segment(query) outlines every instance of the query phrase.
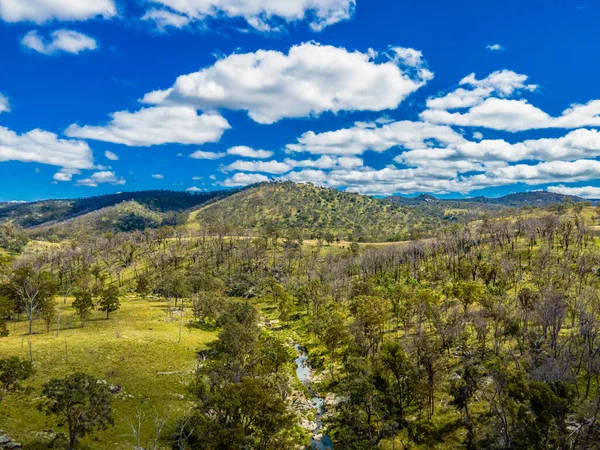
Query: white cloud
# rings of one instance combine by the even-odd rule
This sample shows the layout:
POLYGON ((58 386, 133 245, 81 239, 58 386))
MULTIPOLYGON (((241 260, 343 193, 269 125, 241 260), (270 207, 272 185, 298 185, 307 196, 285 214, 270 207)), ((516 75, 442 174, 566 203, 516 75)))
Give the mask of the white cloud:
POLYGON ((149 146, 169 143, 192 144, 201 144, 220 141, 222 134, 231 127, 226 119, 216 113, 198 115, 195 109, 182 106, 166 106, 145 108, 133 113, 126 111, 117 112, 110 115, 112 119, 106 126, 80 126, 73 123, 65 132, 67 136, 117 143, 132 146, 149 146))
POLYGON ((227 155, 224 153, 210 152, 206 151, 198 150, 196 151, 189 156, 194 159, 210 160, 214 160, 222 158, 227 155))
POLYGON ((476 106, 482 104, 484 100, 492 96, 504 97, 508 97, 517 92, 524 91, 535 91, 538 85, 526 84, 528 77, 508 70, 494 72, 482 80, 478 80, 473 73, 462 79, 459 83, 460 87, 442 96, 428 99, 427 104, 427 108, 435 110, 449 110, 466 108, 476 106))
POLYGON ((261 159, 265 159, 269 158, 275 154, 271 151, 265 150, 256 150, 246 146, 237 146, 231 148, 227 150, 227 155, 234 155, 243 157, 261 159))
POLYGON ((239 160, 223 168, 223 171, 233 171, 256 172, 275 174, 283 174, 292 170, 294 167, 288 164, 276 161, 243 161, 239 160))
POLYGON ((488 164, 492 162, 507 163, 513 163, 525 160, 532 161, 539 161, 574 160, 584 158, 593 158, 600 157, 600 134, 597 130, 579 129, 568 133, 565 137, 522 141, 512 144, 502 140, 483 140, 479 142, 466 141, 438 149, 419 148, 405 152, 397 157, 395 161, 410 165, 425 165, 430 164, 434 161, 443 161, 447 163, 453 161, 474 161, 488 164))
POLYGON ((151 177, 155 179, 162 180, 164 179, 164 175, 160 174, 153 174, 151 177))
POLYGON ((1 93, 0 94, 0 113, 5 112, 10 112, 10 103, 8 98, 6 97, 1 93))
POLYGON ((217 0, 148 0, 152 3, 161 5, 194 20, 205 20, 209 18, 219 18, 223 17, 244 19, 250 27, 263 32, 271 31, 279 29, 281 21, 290 23, 307 20, 313 30, 319 31, 328 26, 352 18, 355 6, 355 0, 217 0))
POLYGON ((114 152, 108 151, 105 151, 105 157, 110 160, 115 161, 119 160, 118 154, 117 156, 114 152))
POLYGON ((333 157, 326 155, 322 155, 318 160, 296 160, 288 158, 285 159, 284 163, 293 168, 308 168, 327 169, 342 168, 346 169, 360 167, 364 164, 362 158, 352 157, 333 157))
POLYGON ((199 176, 196 176, 192 177, 192 180, 195 181, 199 181, 203 179, 203 178, 199 176))
POLYGON ((157 29, 164 32, 169 27, 178 29, 186 27, 190 23, 191 19, 184 15, 175 13, 162 9, 151 9, 144 14, 142 20, 154 22, 157 29))
POLYGON ((33 162, 74 169, 90 169, 94 167, 94 161, 92 152, 87 143, 81 141, 60 139, 53 133, 36 129, 20 135, 11 130, 0 126, 0 161, 12 161, 33 162))
POLYGON ((113 0, 0 0, 0 18, 6 22, 34 22, 40 24, 54 19, 64 21, 78 21, 87 20, 99 16, 106 18, 114 17, 117 13, 115 4, 113 0))
POLYGON ((520 182, 530 185, 536 185, 564 181, 574 182, 579 181, 585 181, 600 177, 600 161, 590 160, 578 160, 576 161, 558 161, 544 162, 534 165, 519 164, 500 168, 485 174, 484 177, 494 180, 501 184, 506 184, 520 182))
POLYGON ((288 145, 287 150, 294 152, 307 152, 315 154, 346 155, 359 155, 368 150, 379 152, 383 152, 395 147, 403 147, 409 149, 422 148, 430 146, 446 146, 466 142, 461 135, 449 127, 420 122, 400 121, 381 125, 377 123, 358 123, 352 128, 344 129, 317 134, 311 131, 304 134, 299 138, 297 143, 288 145))
POLYGON ((47 55, 63 52, 67 53, 78 54, 84 51, 92 51, 98 48, 96 40, 84 34, 71 30, 62 29, 52 32, 49 39, 47 39, 39 35, 37 31, 31 31, 22 38, 21 43, 26 47, 37 52, 47 55))
POLYGON ((126 183, 124 179, 117 177, 115 173, 110 171, 103 171, 94 173, 91 177, 83 179, 78 180, 75 184, 79 186, 96 187, 100 184, 108 183, 114 185, 123 185, 126 183))
POLYGON ((513 132, 533 129, 595 127, 600 126, 600 100, 593 100, 583 105, 573 105, 566 110, 558 117, 552 117, 540 109, 532 105, 525 100, 517 100, 489 98, 479 105, 471 108, 465 113, 457 112, 453 113, 443 110, 426 110, 420 115, 424 120, 441 124, 461 126, 473 126, 513 132))
POLYGON ((423 67, 419 52, 408 49, 392 48, 385 54, 350 52, 345 49, 313 43, 305 43, 291 48, 287 55, 277 51, 260 50, 254 53, 234 54, 219 60, 213 65, 198 72, 179 77, 173 87, 164 91, 156 91, 146 95, 143 102, 154 104, 186 104, 202 110, 228 109, 247 111, 251 118, 260 124, 271 124, 285 118, 317 116, 325 112, 356 111, 380 111, 397 108, 402 101, 432 78, 433 74, 423 67))
POLYGON ((232 177, 225 180, 221 185, 228 187, 239 187, 257 183, 269 181, 270 179, 269 177, 259 174, 236 173, 232 177))
POLYGON ((198 193, 196 192, 200 192, 204 191, 202 189, 195 186, 194 186, 187 189, 186 190, 187 192, 198 193))
POLYGON ((487 45, 486 48, 487 49, 491 51, 503 51, 504 49, 504 47, 502 45, 498 44, 490 44, 492 45, 487 45))
POLYGON ((508 98, 529 91, 537 90, 537 85, 526 84, 527 76, 517 74, 511 71, 503 70, 492 74, 483 80, 477 80, 473 73, 460 82, 461 87, 443 96, 429 99, 427 103, 428 109, 422 112, 420 116, 422 120, 433 123, 469 127, 480 127, 513 132, 534 129, 595 127, 600 125, 600 100, 593 100, 585 104, 573 104, 558 117, 553 117, 531 104, 525 99, 516 99, 508 98))
POLYGON ((568 187, 564 185, 559 185, 557 186, 551 186, 547 188, 547 191, 564 195, 573 196, 589 199, 600 199, 600 187, 591 186, 577 187, 568 187))
POLYGON ((275 161, 250 161, 240 160, 222 168, 222 171, 227 172, 234 171, 249 172, 256 173, 254 172, 281 175, 287 173, 297 168, 314 168, 326 170, 337 169, 349 169, 363 166, 363 160, 356 157, 343 157, 335 158, 324 154, 321 158, 314 160, 295 160, 287 157, 283 162, 275 161))
POLYGON ((80 171, 77 169, 69 169, 63 168, 53 176, 54 181, 66 182, 71 181, 74 174, 75 175, 79 175, 80 171))

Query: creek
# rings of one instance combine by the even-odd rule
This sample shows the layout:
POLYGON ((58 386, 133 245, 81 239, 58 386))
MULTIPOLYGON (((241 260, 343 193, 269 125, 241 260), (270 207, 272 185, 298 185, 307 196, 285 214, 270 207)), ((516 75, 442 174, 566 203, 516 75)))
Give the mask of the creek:
POLYGON ((311 387, 312 375, 312 369, 308 364, 308 354, 300 345, 296 344, 295 348, 299 356, 295 361, 297 367, 296 372, 297 377, 306 387, 311 398, 310 401, 315 410, 315 420, 316 426, 311 437, 310 448, 314 450, 329 450, 333 449, 332 441, 329 436, 322 435, 321 431, 323 424, 323 416, 325 408, 325 399, 319 396, 317 392, 311 387))

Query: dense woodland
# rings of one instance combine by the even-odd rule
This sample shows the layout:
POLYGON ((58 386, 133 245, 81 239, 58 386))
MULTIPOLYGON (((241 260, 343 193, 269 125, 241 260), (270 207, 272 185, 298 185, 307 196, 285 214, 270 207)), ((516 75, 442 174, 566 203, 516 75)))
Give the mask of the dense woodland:
MULTIPOLYGON (((336 449, 482 448, 497 449, 583 449, 600 448, 600 250, 595 232, 599 216, 592 205, 571 203, 488 215, 463 223, 436 222, 440 228, 410 242, 382 245, 342 242, 333 222, 312 241, 288 222, 274 221, 234 229, 217 202, 209 216, 194 211, 186 224, 148 228, 142 231, 89 233, 56 242, 42 242, 10 225, 2 233, 3 261, 0 271, 0 429, 29 443, 30 448, 109 448, 103 438, 122 425, 127 429, 110 448, 160 449, 291 449, 307 447, 316 424, 308 389, 295 378, 296 344, 306 349, 314 375, 310 388, 325 399, 324 429, 336 449), (91 373, 74 372, 58 378, 38 358, 53 351, 69 360, 68 349, 59 336, 68 328, 84 345, 96 323, 119 324, 111 341, 119 342, 126 307, 143 299, 158 307, 173 336, 172 348, 201 333, 209 338, 195 349, 182 379, 186 402, 169 415, 157 411, 153 393, 127 410, 119 394, 130 387, 105 382, 106 366, 91 373), (28 407, 28 429, 4 426, 20 422, 15 416, 28 407), (46 440, 38 437, 48 423, 54 430, 46 440), (14 347, 2 346, 12 338, 14 347)), ((337 196, 322 203, 343 204, 349 221, 354 205, 337 196)), ((251 216, 236 199, 239 218, 251 216)), ((358 196, 363 207, 372 203, 358 196)))

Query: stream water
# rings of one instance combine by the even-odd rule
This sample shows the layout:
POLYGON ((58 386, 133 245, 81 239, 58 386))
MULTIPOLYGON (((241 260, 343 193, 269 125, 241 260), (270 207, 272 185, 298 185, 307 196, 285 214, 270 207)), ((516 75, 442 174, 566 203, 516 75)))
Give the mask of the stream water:
POLYGON ((296 344, 295 348, 298 354, 298 357, 295 361, 297 367, 296 372, 298 379, 306 386, 311 397, 311 401, 316 411, 315 420, 316 424, 311 441, 311 448, 314 450, 329 450, 333 449, 332 441, 329 437, 321 434, 322 424, 323 426, 322 420, 324 412, 325 400, 318 395, 311 386, 312 377, 311 368, 308 364, 308 355, 300 345, 296 344))

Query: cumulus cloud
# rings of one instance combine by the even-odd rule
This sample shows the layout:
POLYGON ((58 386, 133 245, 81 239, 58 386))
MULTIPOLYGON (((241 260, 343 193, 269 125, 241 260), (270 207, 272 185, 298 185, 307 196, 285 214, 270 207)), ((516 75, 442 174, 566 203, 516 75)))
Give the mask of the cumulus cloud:
POLYGON ((286 163, 275 161, 241 161, 236 161, 223 168, 224 172, 233 171, 258 172, 272 174, 283 174, 288 172, 294 168, 286 163))
POLYGON ((420 52, 408 49, 393 48, 384 54, 353 52, 340 48, 312 43, 305 43, 291 48, 287 55, 277 51, 260 50, 254 53, 234 54, 219 60, 213 65, 195 73, 179 77, 172 88, 147 94, 142 101, 151 104, 174 105, 189 105, 202 110, 226 109, 247 111, 252 120, 262 124, 272 124, 284 118, 293 118, 317 116, 325 112, 356 111, 380 111, 397 108, 402 101, 432 78, 433 74, 423 66, 420 52))
POLYGON ((535 129, 595 127, 600 125, 600 100, 592 100, 585 104, 575 104, 566 109, 559 117, 553 117, 539 108, 531 104, 525 99, 515 99, 509 97, 518 96, 527 91, 531 92, 537 89, 536 85, 526 83, 528 77, 508 70, 491 73, 493 74, 482 80, 477 80, 474 74, 469 75, 460 82, 461 87, 440 97, 430 98, 427 102, 428 109, 422 112, 420 116, 424 121, 439 124, 468 127, 480 127, 513 132, 535 129))
POLYGON ((141 20, 153 22, 158 30, 163 32, 170 28, 180 29, 185 27, 190 24, 191 19, 187 16, 171 12, 167 10, 153 8, 145 13, 141 20))
POLYGON ((408 149, 422 148, 430 146, 446 146, 466 142, 464 138, 450 127, 421 122, 401 121, 388 123, 356 123, 354 127, 316 134, 311 131, 302 135, 295 144, 288 144, 287 149, 292 152, 306 152, 315 154, 346 155, 359 155, 368 150, 379 152, 383 152, 395 147, 402 147, 408 149))
POLYGON ((109 151, 105 151, 105 157, 110 160, 115 161, 119 160, 118 154, 117 156, 114 152, 109 151))
POLYGON ((246 146, 237 146, 228 149, 227 152, 228 155, 232 155, 250 158, 262 159, 266 159, 271 157, 274 153, 272 151, 264 150, 256 150, 246 146))
POLYGON ((222 185, 226 187, 238 187, 245 186, 257 183, 269 181, 269 177, 259 174, 236 173, 231 177, 225 180, 222 185))
POLYGON ((60 139, 53 133, 37 129, 33 130, 21 135, 5 127, 0 127, 0 161, 10 161, 33 162, 57 166, 72 169, 90 169, 94 167, 94 161, 92 152, 87 143, 81 141, 60 139))
POLYGON ((329 170, 338 168, 347 169, 359 167, 363 166, 363 160, 356 157, 333 157, 325 155, 315 160, 310 159, 298 160, 287 158, 282 162, 276 161, 250 161, 242 160, 236 161, 221 169, 225 172, 235 171, 250 172, 255 172, 281 175, 289 172, 297 168, 310 168, 325 169, 329 170))
POLYGON ((326 27, 351 18, 355 7, 355 0, 248 0, 241 1, 236 0, 150 0, 150 3, 160 5, 188 18, 188 20, 205 20, 209 18, 237 18, 245 20, 250 27, 258 31, 265 32, 278 30, 282 23, 291 23, 305 20, 309 22, 311 28, 316 31, 320 31, 326 27))
POLYGON ((34 22, 40 24, 54 19, 62 21, 83 21, 96 17, 111 18, 117 14, 116 6, 113 0, 1 0, 0 3, 0 18, 6 22, 34 22))
POLYGON ((556 193, 564 195, 573 196, 589 199, 600 199, 600 187, 591 186, 577 187, 568 187, 564 185, 560 185, 556 186, 551 186, 547 188, 548 192, 556 193))
POLYGON ((84 34, 71 30, 62 29, 52 32, 48 40, 39 35, 37 31, 31 31, 24 36, 21 41, 22 45, 41 54, 49 55, 63 52, 66 53, 78 54, 84 51, 92 51, 98 48, 96 40, 84 34))
POLYGON ((10 103, 8 98, 6 97, 1 93, 0 94, 0 113, 5 112, 9 112, 10 110, 10 103))
POLYGON ((193 193, 202 192, 202 189, 195 186, 186 189, 187 192, 189 192, 193 193))
POLYGON ((465 141, 437 149, 420 148, 404 152, 396 158, 396 161, 410 165, 427 165, 439 160, 448 163, 452 161, 475 161, 487 164, 494 163, 513 163, 525 160, 537 161, 573 160, 577 159, 600 157, 600 134, 597 130, 579 129, 559 138, 546 138, 534 140, 527 140, 513 144, 503 140, 482 140, 478 142, 465 141))
POLYGON ((75 175, 79 175, 81 172, 77 169, 71 169, 63 168, 53 176, 54 181, 65 182, 71 181, 73 176, 75 175))
POLYGON ((526 84, 528 77, 509 70, 495 71, 487 77, 481 80, 477 79, 474 73, 470 74, 459 82, 460 87, 442 96, 428 99, 427 104, 427 108, 435 110, 448 110, 459 109, 476 106, 482 104, 484 100, 492 96, 497 96, 503 98, 508 97, 517 92, 524 91, 535 91, 538 85, 526 84))
POLYGON ((487 49, 490 51, 496 52, 497 51, 503 51, 504 49, 504 47, 502 45, 498 44, 490 44, 492 45, 487 45, 486 48, 487 49))
POLYGON ((162 180, 164 179, 164 175, 160 174, 153 174, 151 177, 155 179, 162 180))
POLYGON ((77 180, 76 185, 81 186, 96 187, 100 184, 104 184, 108 183, 114 185, 123 185, 127 182, 123 179, 118 177, 114 172, 108 171, 100 171, 93 174, 88 178, 77 180))
POLYGON ((207 151, 197 150, 190 155, 191 158, 195 159, 210 160, 214 160, 222 158, 227 155, 225 153, 209 152, 207 151))
POLYGON ((142 147, 169 143, 192 144, 201 144, 220 141, 222 134, 231 127, 226 119, 215 113, 203 114, 199 115, 195 109, 183 106, 162 106, 145 108, 136 112, 122 111, 111 114, 111 121, 104 126, 80 126, 73 123, 65 132, 67 136, 89 139, 142 147))

